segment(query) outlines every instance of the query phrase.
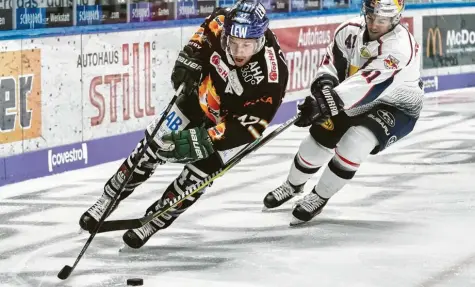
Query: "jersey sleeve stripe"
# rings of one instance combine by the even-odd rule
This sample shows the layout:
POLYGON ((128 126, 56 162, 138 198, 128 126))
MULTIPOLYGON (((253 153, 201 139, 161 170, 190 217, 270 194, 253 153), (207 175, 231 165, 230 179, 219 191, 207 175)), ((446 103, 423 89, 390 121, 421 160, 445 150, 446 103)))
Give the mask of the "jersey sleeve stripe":
POLYGON ((410 45, 411 51, 411 55, 407 64, 405 65, 408 66, 411 61, 413 57, 413 45, 410 33, 406 28, 406 30, 408 34, 410 45))
POLYGON ((363 70, 364 69, 370 64, 371 64, 371 62, 375 60, 377 57, 372 57, 368 59, 359 70, 363 70))
POLYGON ((350 109, 370 103, 377 99, 394 81, 394 76, 401 70, 395 70, 391 77, 380 83, 373 85, 363 97, 349 108, 350 109))
POLYGON ((347 60, 344 56, 342 51, 341 51, 336 43, 335 43, 332 50, 333 58, 333 64, 337 71, 337 74, 339 82, 342 82, 346 77, 346 70, 348 65, 348 61, 347 60))
POLYGON ((382 47, 383 43, 381 39, 379 39, 377 40, 379 44, 378 51, 378 56, 381 56, 382 54, 382 47))

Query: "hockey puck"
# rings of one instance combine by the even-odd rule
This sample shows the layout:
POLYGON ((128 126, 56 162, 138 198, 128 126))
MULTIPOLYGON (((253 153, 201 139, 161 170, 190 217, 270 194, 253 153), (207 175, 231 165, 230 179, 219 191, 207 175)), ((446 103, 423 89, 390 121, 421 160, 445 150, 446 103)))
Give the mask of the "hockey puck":
POLYGON ((143 284, 143 279, 141 278, 130 278, 132 279, 127 279, 127 285, 130 286, 142 286, 143 284))

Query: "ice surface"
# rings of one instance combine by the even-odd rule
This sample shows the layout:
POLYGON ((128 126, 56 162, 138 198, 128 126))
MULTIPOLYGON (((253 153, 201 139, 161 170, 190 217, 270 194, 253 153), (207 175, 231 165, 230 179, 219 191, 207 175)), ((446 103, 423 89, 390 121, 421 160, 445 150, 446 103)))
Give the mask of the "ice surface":
MULTIPOLYGON (((156 234, 141 250, 119 253, 122 231, 98 235, 69 279, 61 282, 55 275, 65 264, 72 265, 89 234, 77 234, 79 217, 100 195, 103 184, 118 166, 117 162, 2 187, 0 194, 0 286, 126 286, 126 278, 144 277, 144 286, 204 286, 255 287, 259 286, 378 287, 420 287, 475 286, 475 233, 472 228, 475 221, 474 165, 475 159, 475 91, 466 89, 460 92, 445 92, 427 99, 423 114, 411 136, 397 143, 382 154, 370 157, 368 162, 364 163, 352 182, 331 199, 321 215, 309 223, 295 228, 289 228, 291 202, 278 209, 261 212, 263 196, 284 180, 300 141, 306 134, 306 129, 292 128, 244 161, 213 185, 204 196, 169 228, 156 234)), ((179 165, 159 167, 154 176, 122 204, 111 218, 139 217, 181 170, 179 165)), ((318 179, 318 174, 305 187, 309 191, 318 179)))

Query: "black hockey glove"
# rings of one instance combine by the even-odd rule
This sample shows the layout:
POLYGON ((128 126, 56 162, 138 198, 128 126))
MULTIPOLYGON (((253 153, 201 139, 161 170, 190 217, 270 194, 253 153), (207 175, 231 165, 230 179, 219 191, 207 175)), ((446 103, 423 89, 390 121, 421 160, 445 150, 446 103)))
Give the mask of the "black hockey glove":
POLYGON ((179 54, 172 72, 171 79, 173 86, 175 90, 182 84, 180 83, 185 83, 185 87, 183 91, 183 95, 189 95, 191 92, 196 91, 198 85, 201 78, 203 65, 201 60, 197 58, 197 54, 193 54, 192 48, 186 45, 183 50, 179 54))
POLYGON ((323 80, 321 81, 316 81, 313 83, 311 88, 312 96, 307 96, 304 102, 297 107, 301 113, 300 119, 295 122, 295 126, 306 127, 312 124, 322 124, 331 117, 337 115, 344 105, 341 100, 334 90, 332 89, 333 85, 331 81, 323 80))
POLYGON ((214 151, 213 143, 206 129, 201 127, 197 127, 191 129, 179 131, 175 131, 162 137, 162 141, 170 148, 167 150, 159 150, 158 153, 159 156, 166 159, 171 162, 182 163, 189 163, 209 157, 214 151))

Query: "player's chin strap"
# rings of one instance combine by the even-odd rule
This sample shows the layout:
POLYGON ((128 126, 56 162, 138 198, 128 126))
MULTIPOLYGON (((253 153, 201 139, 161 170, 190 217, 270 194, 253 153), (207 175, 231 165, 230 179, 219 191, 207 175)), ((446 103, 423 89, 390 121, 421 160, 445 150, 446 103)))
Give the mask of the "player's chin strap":
POLYGON ((210 175, 198 183, 189 187, 180 195, 170 200, 164 202, 161 208, 154 213, 140 218, 133 219, 105 221, 102 225, 98 232, 99 233, 114 231, 140 228, 151 221, 155 218, 160 216, 178 204, 207 186, 216 179, 224 175, 229 170, 240 162, 245 157, 258 149, 294 124, 299 118, 301 114, 297 114, 269 134, 254 141, 245 148, 224 165, 221 169, 210 175))
MULTIPOLYGON (((105 222, 106 215, 107 215, 115 204, 124 189, 125 186, 131 178, 138 164, 139 164, 149 145, 149 141, 147 141, 141 151, 136 154, 136 160, 134 160, 134 163, 119 188, 119 192, 117 192, 112 201, 108 206, 92 232, 83 248, 80 252, 73 266, 65 265, 62 269, 57 275, 59 279, 64 280, 68 278, 77 265, 91 243, 96 234, 98 233, 101 227, 105 222)), ((170 101, 168 105, 163 114, 157 122, 150 136, 152 139, 157 134, 161 126, 165 120, 167 115, 171 109, 177 99, 181 94, 186 84, 182 83, 176 91, 175 95, 170 101)))

